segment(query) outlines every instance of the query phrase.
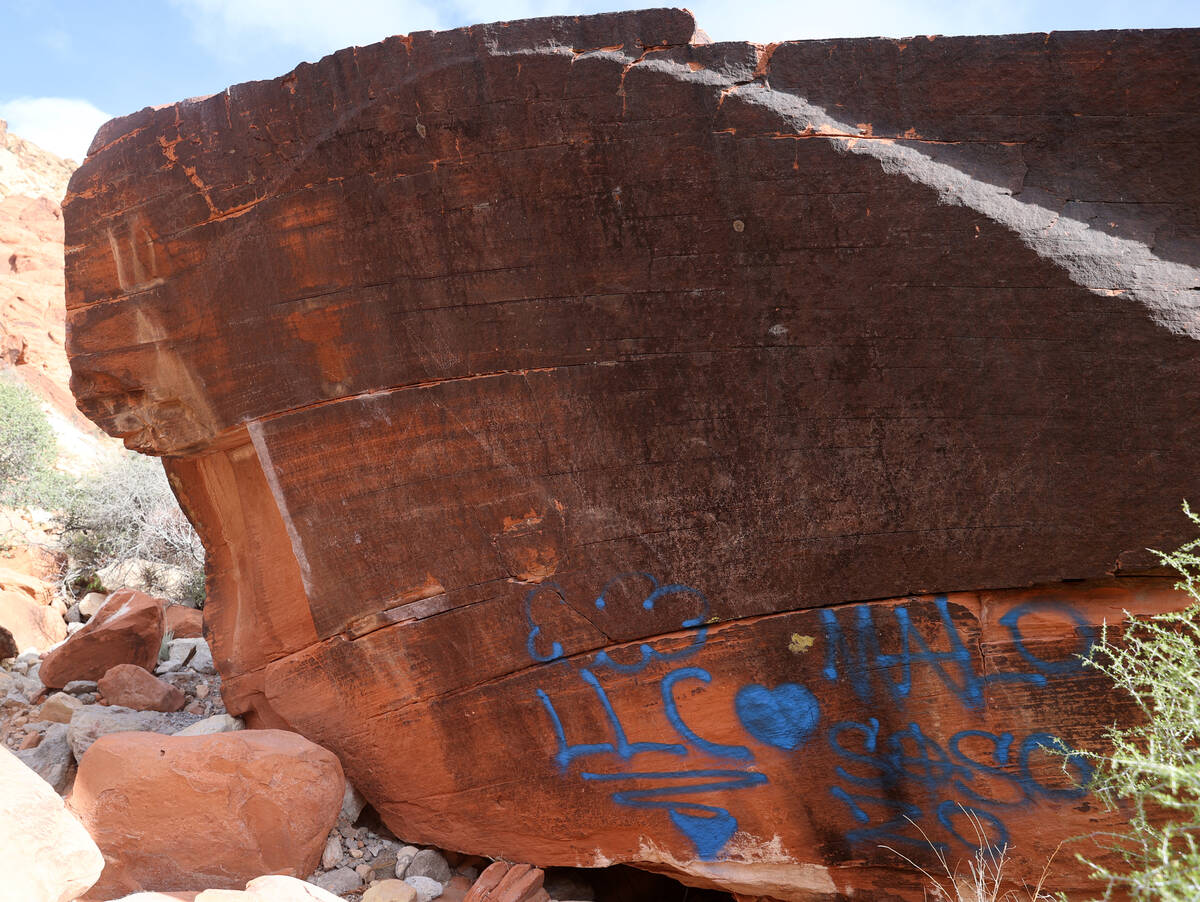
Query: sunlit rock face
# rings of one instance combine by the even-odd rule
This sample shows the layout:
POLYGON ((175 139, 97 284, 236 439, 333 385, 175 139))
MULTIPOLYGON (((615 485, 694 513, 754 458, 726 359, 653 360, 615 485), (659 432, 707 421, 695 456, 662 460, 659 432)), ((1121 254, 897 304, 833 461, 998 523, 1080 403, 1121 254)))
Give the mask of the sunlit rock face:
MULTIPOLYGON (((1186 537, 1178 500, 1199 495, 1200 32, 1183 31, 745 44, 708 44, 685 11, 661 10, 415 34, 341 52, 280 78, 109 122, 73 181, 66 205, 69 349, 79 405, 133 448, 160 455, 209 552, 207 624, 229 709, 262 725, 287 725, 337 753, 350 779, 405 839, 544 865, 632 862, 702 884, 787 900, 921 898, 920 878, 886 846, 921 862, 1009 844, 1015 877, 1036 876, 1059 841, 1119 824, 1090 794, 1084 750, 1127 710, 1082 660, 1104 619, 1180 605, 1145 548, 1172 548, 1186 537)), ((1086 887, 1083 871, 1062 853, 1058 888, 1086 887)))

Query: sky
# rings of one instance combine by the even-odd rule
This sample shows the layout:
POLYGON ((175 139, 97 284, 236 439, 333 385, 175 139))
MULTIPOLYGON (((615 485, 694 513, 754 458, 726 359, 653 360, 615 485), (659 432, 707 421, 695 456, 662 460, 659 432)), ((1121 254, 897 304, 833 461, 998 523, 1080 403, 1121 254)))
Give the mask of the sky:
MULTIPOLYGON (((154 105, 215 93, 234 83, 283 75, 302 61, 313 61, 344 46, 372 43, 392 34, 546 15, 581 14, 648 6, 653 0, 452 0, 19 0, 0 0, 0 118, 7 120, 11 131, 60 155, 80 161, 97 128, 108 119, 154 105)), ((693 0, 688 4, 699 24, 714 40, 774 41, 836 37, 995 34, 1073 29, 1200 27, 1200 0, 799 0, 693 0)))

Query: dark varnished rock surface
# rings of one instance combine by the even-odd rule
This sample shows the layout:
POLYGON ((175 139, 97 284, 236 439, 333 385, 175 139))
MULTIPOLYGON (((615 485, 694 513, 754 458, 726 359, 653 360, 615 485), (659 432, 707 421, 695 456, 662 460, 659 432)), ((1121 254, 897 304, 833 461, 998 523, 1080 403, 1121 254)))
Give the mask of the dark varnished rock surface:
MULTIPOLYGON (((1194 30, 741 45, 699 43, 690 14, 661 10, 417 34, 339 53, 278 79, 115 120, 102 129, 66 200, 69 349, 80 408, 133 447, 161 456, 210 553, 207 625, 231 710, 295 729, 329 748, 400 836, 541 865, 630 861, 744 893, 788 899, 921 898, 911 871, 881 845, 928 857, 912 818, 955 859, 974 845, 961 804, 1035 876, 1058 841, 1120 821, 1073 784, 1048 746, 1092 747, 1121 708, 1078 660, 1100 620, 1179 604, 1166 581, 1132 577, 1181 539, 1178 499, 1197 496, 1200 36, 1194 30)), ((1084 886, 1078 866, 1066 863, 1062 887, 1084 886)))

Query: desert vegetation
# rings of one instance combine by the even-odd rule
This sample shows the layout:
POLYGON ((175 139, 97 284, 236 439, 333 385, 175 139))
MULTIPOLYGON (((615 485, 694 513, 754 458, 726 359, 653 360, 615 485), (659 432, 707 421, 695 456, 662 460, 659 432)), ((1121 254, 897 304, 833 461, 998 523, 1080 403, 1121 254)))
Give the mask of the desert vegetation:
MULTIPOLYGON (((194 606, 202 606, 204 552, 199 539, 179 507, 159 460, 124 451, 77 478, 56 469, 56 438, 38 397, 14 377, 0 375, 0 504, 14 508, 40 509, 51 513, 52 550, 60 554, 62 585, 69 595, 121 585, 133 586, 194 606)), ((15 535, 0 536, 0 542, 14 542, 15 535)))

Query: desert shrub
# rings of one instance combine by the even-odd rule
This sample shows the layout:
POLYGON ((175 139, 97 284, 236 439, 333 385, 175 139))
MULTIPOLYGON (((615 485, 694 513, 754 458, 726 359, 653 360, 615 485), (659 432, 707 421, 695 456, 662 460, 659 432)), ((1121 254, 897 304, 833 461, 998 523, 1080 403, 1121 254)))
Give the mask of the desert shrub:
POLYGON ((53 469, 56 452, 56 441, 53 431, 36 395, 22 383, 4 374, 0 374, 0 504, 52 507, 57 499, 61 480, 53 469))
MULTIPOLYGON (((1157 553, 1162 562, 1180 574, 1177 587, 1189 595, 1192 603, 1182 611, 1130 619, 1119 641, 1106 629, 1087 664, 1105 673, 1137 702, 1145 721, 1135 727, 1111 728, 1106 736, 1111 744, 1110 753, 1089 756, 1097 768, 1093 789, 1111 806, 1120 806, 1131 813, 1128 831, 1107 838, 1105 845, 1119 856, 1122 866, 1116 871, 1088 861, 1095 875, 1106 883, 1105 898, 1127 896, 1135 902, 1193 902, 1200 897, 1200 850, 1196 835, 1200 828, 1200 538, 1171 553, 1157 553)), ((1200 518, 1184 504, 1184 512, 1198 526, 1200 518)))
POLYGON ((204 553, 200 540, 179 507, 159 459, 128 453, 78 482, 68 493, 59 516, 62 548, 70 559, 64 583, 75 591, 102 570, 119 566, 120 582, 194 604, 203 599, 203 575, 204 553))

